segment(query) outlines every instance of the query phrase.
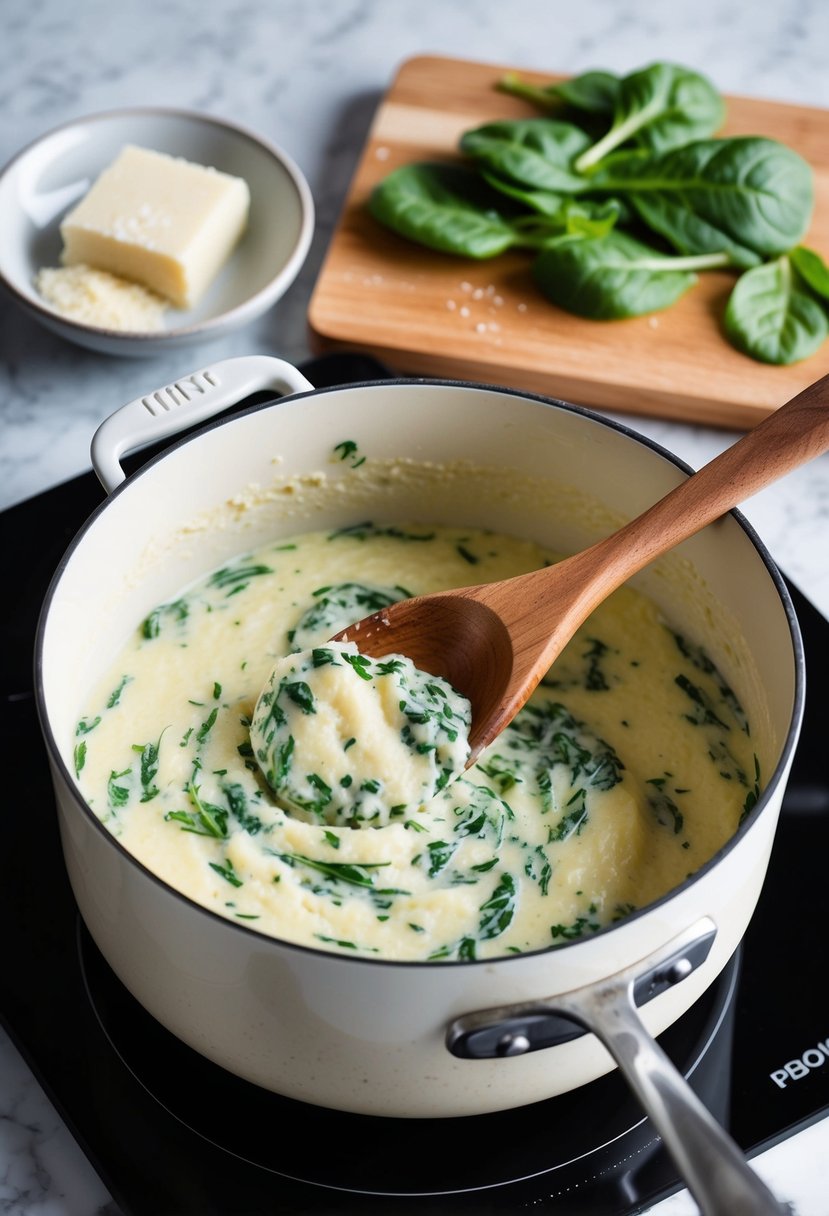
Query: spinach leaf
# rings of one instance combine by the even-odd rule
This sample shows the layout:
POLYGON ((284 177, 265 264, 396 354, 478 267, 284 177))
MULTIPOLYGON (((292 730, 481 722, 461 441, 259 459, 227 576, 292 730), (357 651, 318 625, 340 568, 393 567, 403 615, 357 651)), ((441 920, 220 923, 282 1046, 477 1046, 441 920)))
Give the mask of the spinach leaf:
POLYGON ((716 255, 705 258, 682 258, 666 256, 623 233, 614 231, 603 237, 591 240, 568 239, 547 247, 536 259, 533 268, 534 278, 544 295, 554 303, 577 315, 594 319, 614 319, 636 316, 667 308, 697 281, 693 270, 721 264, 716 255))
POLYGON ((549 191, 529 189, 485 171, 482 175, 491 186, 508 197, 525 204, 533 212, 544 217, 547 222, 542 225, 529 216, 516 218, 514 222, 527 240, 534 231, 541 237, 558 233, 592 236, 603 235, 614 227, 626 210, 620 200, 612 198, 597 200, 578 198, 549 191))
POLYGON ((222 791, 227 801, 230 810, 244 831, 251 835, 256 835, 263 827, 261 819, 248 810, 248 800, 243 786, 238 783, 222 784, 222 791))
POLYGON ((153 609, 140 625, 140 634, 143 639, 150 640, 159 637, 165 618, 179 624, 187 620, 189 613, 189 605, 185 599, 179 599, 174 602, 162 604, 153 609))
POLYGON ((790 259, 785 256, 745 272, 740 278, 729 297, 725 318, 726 331, 734 346, 756 359, 771 364, 788 365, 808 357, 816 351, 829 334, 829 321, 825 311, 809 292, 804 290, 792 269, 790 259))
POLYGON ((568 199, 563 210, 563 216, 566 234, 592 238, 606 235, 617 225, 623 213, 623 205, 619 200, 612 198, 602 201, 568 199))
POLYGON ((161 739, 163 732, 156 743, 149 742, 145 744, 132 744, 132 750, 140 754, 140 778, 143 791, 141 799, 142 803, 150 801, 158 795, 160 791, 155 782, 159 765, 159 756, 161 739))
POLYGON ((334 661, 333 653, 329 651, 327 656, 318 647, 332 636, 370 614, 408 597, 410 593, 401 587, 382 587, 349 582, 331 585, 317 589, 313 594, 315 602, 302 615, 293 629, 288 632, 288 642, 292 651, 299 652, 317 647, 319 652, 315 661, 317 666, 334 661))
POLYGON ((587 179, 572 168, 573 160, 590 146, 590 137, 576 125, 545 118, 531 118, 524 120, 492 122, 465 132, 460 141, 461 151, 492 172, 529 188, 571 194, 583 192, 590 186, 587 179))
POLYGON ((525 187, 485 170, 480 174, 490 186, 501 194, 525 204, 532 211, 559 223, 568 196, 556 192, 525 187))
POLYGON ((803 246, 797 246, 789 251, 789 257, 795 269, 805 282, 817 295, 825 300, 829 301, 829 267, 824 260, 818 253, 803 246))
POLYGON ((813 205, 813 174, 810 166, 795 151, 776 141, 763 137, 741 137, 726 139, 697 141, 655 157, 625 154, 613 157, 590 176, 590 191, 631 197, 640 210, 644 196, 656 196, 664 208, 666 199, 673 199, 673 206, 685 208, 740 248, 751 250, 765 258, 783 254, 800 241, 809 226, 813 205))
POLYGON ((509 927, 514 915, 517 891, 515 880, 511 874, 504 872, 501 877, 490 898, 480 906, 479 937, 482 940, 490 939, 501 934, 509 927))
POLYGON ((693 271, 728 267, 758 274, 739 282, 728 308, 726 331, 731 341, 750 356, 777 363, 803 358, 820 344, 829 294, 829 266, 819 254, 799 244, 809 228, 815 198, 811 165, 785 144, 760 136, 711 139, 724 118, 724 101, 706 76, 677 64, 656 62, 622 78, 606 71, 589 71, 563 81, 536 86, 509 72, 494 87, 537 106, 551 117, 495 121, 464 132, 458 144, 475 169, 450 164, 416 165, 395 172, 374 191, 371 206, 376 218, 414 241, 462 256, 491 257, 512 247, 541 250, 532 271, 539 288, 551 301, 578 315, 599 319, 635 316, 667 307, 694 283, 693 271), (648 229, 679 256, 669 256, 645 244, 648 229), (763 318, 758 311, 760 297, 775 304, 763 318), (770 259, 783 259, 770 270, 763 266, 770 259), (595 142, 595 131, 610 126, 595 142))
POLYGON ((426 853, 420 855, 418 859, 427 870, 431 879, 444 870, 451 860, 457 848, 457 843, 438 840, 430 842, 427 846, 426 853))
POLYGON ((577 76, 550 87, 567 105, 590 114, 612 116, 615 110, 619 94, 621 81, 617 75, 603 70, 589 70, 577 76))
POLYGON ((679 253, 689 255, 720 252, 728 253, 729 263, 741 269, 747 269, 760 264, 761 259, 757 253, 734 240, 726 233, 694 211, 682 200, 665 193, 634 193, 629 196, 630 201, 638 214, 650 229, 664 237, 679 253))
POLYGON ((527 100, 543 109, 554 110, 564 105, 591 115, 612 117, 621 82, 618 76, 602 70, 590 70, 568 80, 543 86, 532 85, 522 80, 517 73, 509 73, 499 81, 496 87, 501 91, 527 100))
POLYGON ((223 589, 227 588, 226 599, 242 592, 248 587, 251 578, 274 573, 272 568, 263 564, 246 565, 242 563, 219 569, 211 577, 207 586, 223 589))
POLYGON ((165 821, 181 823, 183 831, 199 835, 222 839, 226 839, 228 835, 227 824, 228 810, 211 803, 201 798, 198 787, 192 781, 188 784, 187 794, 194 811, 175 811, 167 812, 164 817, 165 821))
POLYGON ((441 252, 481 259, 494 257, 520 241, 517 231, 496 209, 498 197, 475 172, 459 165, 417 163, 397 168, 377 185, 370 196, 369 209, 374 218, 400 235, 441 252))
POLYGON ((677 65, 658 62, 630 74, 619 82, 614 108, 612 125, 606 135, 580 156, 576 163, 577 170, 583 172, 597 164, 614 149, 633 139, 657 153, 712 135, 721 125, 724 117, 724 104, 720 95, 707 78, 698 73, 677 65))
POLYGON ((354 886, 374 889, 375 883, 371 871, 392 864, 388 862, 343 863, 322 861, 299 853, 280 852, 266 848, 265 852, 277 857, 290 867, 305 866, 335 880, 354 886))

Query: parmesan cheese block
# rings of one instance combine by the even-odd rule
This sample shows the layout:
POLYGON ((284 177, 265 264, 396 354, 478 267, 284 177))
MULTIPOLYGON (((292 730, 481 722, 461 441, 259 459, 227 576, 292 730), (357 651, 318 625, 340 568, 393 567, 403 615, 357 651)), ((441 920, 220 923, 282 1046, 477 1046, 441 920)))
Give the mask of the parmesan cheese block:
POLYGON ((84 264, 138 282, 183 308, 195 306, 232 251, 246 227, 251 196, 245 180, 162 153, 130 145, 124 148, 112 165, 104 171, 80 203, 67 216, 61 226, 64 265, 84 264))

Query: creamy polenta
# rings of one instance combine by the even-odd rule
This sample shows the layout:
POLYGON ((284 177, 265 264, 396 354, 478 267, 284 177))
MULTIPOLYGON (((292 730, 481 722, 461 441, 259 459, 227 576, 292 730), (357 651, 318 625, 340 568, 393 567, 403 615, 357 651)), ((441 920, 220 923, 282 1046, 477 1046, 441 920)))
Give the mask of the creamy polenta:
POLYGON ((425 810, 426 805, 463 772, 470 755, 468 736, 472 706, 445 680, 420 670, 404 655, 390 654, 378 659, 361 654, 354 643, 331 642, 288 656, 277 662, 255 707, 250 733, 253 752, 268 783, 281 806, 308 822, 378 827, 425 810))
MULTIPOLYGON (((326 644, 333 635, 367 614, 410 595, 509 577, 551 562, 553 556, 531 542, 474 529, 365 523, 333 532, 305 533, 240 556, 157 608, 141 623, 77 721, 74 755, 77 784, 96 815, 128 851, 169 884, 211 910, 278 938, 330 950, 398 960, 474 959, 535 950, 589 935, 661 896, 699 868, 731 836, 758 796, 760 776, 749 727, 738 701, 703 650, 664 621, 654 604, 626 586, 593 612, 517 717, 471 767, 453 782, 440 780, 456 740, 423 723, 448 694, 431 692, 429 703, 399 695, 396 730, 401 786, 378 793, 367 722, 340 705, 335 726, 325 725, 327 677, 344 652, 326 644), (331 731, 314 762, 293 770, 293 757, 314 748, 316 729, 331 731), (287 686, 285 722, 268 714, 277 694, 287 686), (290 720, 303 728, 303 747, 296 749, 290 720)), ((360 681, 360 656, 345 663, 360 681)))

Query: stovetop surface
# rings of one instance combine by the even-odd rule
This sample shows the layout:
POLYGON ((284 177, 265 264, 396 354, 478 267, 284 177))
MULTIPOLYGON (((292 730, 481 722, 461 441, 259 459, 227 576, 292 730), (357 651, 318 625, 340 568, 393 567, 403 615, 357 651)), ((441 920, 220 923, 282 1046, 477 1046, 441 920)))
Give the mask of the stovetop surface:
MULTIPOLYGON (((60 851, 53 796, 32 693, 32 648, 38 613, 54 570, 67 545, 103 495, 91 471, 0 513, 0 528, 7 573, 3 723, 6 851, 0 902, 7 928, 0 980, 0 1019, 126 1216, 239 1216, 278 1213, 516 1212, 528 1208, 563 1216, 600 1211, 608 1216, 636 1212, 683 1185, 618 1073, 576 1092, 514 1112, 455 1120, 379 1120, 327 1111, 279 1098, 226 1074, 171 1037, 121 988, 80 923, 60 851)), ((659 1040, 749 1156, 829 1112, 829 1034, 821 995, 822 929, 829 915, 825 860, 829 846, 829 784, 819 692, 829 681, 829 622, 790 584, 804 639, 808 685, 805 719, 762 895, 738 955, 701 1001, 659 1040)), ((344 355, 317 359, 301 369, 318 386, 385 378, 390 372, 370 358, 344 355)))

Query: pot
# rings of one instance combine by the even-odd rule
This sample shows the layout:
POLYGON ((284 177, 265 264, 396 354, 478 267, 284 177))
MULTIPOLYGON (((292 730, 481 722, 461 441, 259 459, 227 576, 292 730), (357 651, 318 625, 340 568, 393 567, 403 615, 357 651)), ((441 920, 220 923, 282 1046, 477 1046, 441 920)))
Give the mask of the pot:
POLYGON ((375 511, 389 522, 413 520, 473 524, 528 537, 562 553, 582 548, 662 496, 690 472, 679 460, 626 428, 575 406, 501 388, 440 381, 385 381, 317 391, 296 369, 276 358, 227 359, 130 403, 101 425, 92 442, 93 465, 109 495, 73 541, 51 584, 38 627, 35 692, 56 795, 62 847, 75 898, 91 935, 114 972, 142 1005, 178 1038, 236 1075, 293 1099, 365 1114, 401 1117, 458 1116, 524 1106, 586 1084, 619 1064, 654 1120, 695 1193, 702 1194, 711 1146, 730 1164, 719 1211, 735 1211, 740 1188, 762 1187, 653 1042, 710 986, 740 944, 762 886, 803 713, 804 671, 797 621, 785 585, 755 533, 736 511, 703 531, 634 582, 704 646, 748 710, 766 782, 764 792, 733 838, 699 872, 655 903, 595 936, 551 949, 486 961, 400 963, 349 957, 283 942, 216 915, 169 887, 127 853, 85 804, 72 775, 73 732, 82 694, 101 675, 138 621, 187 582, 240 552, 279 535, 365 519, 366 501, 328 490, 349 472, 329 460, 334 444, 348 437, 375 461, 409 458, 405 476, 380 478, 371 492, 375 511), (263 388, 286 396, 213 423, 181 440, 126 481, 119 460, 125 451, 201 421, 263 388), (491 497, 470 491, 470 465, 495 470, 491 497), (500 472, 511 481, 511 493, 497 493, 500 472), (434 467, 449 465, 453 476, 434 477, 434 467))

